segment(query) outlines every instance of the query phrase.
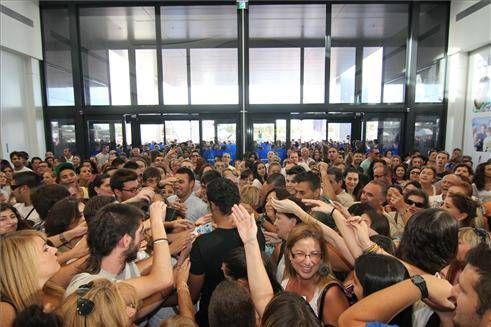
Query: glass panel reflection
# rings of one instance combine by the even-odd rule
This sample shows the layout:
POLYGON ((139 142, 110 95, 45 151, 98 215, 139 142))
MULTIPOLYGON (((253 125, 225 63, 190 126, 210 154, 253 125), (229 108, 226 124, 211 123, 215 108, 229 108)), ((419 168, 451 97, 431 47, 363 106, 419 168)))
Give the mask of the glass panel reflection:
POLYGON ((137 92, 137 101, 139 105, 147 105, 158 104, 158 88, 157 65, 157 61, 156 50, 152 49, 137 49, 135 52, 136 72, 137 92))
POLYGON ((355 66, 356 48, 345 47, 347 48, 331 48, 331 55, 330 78, 330 84, 329 103, 354 103, 355 83, 355 66))
POLYGON ((419 150, 423 155, 427 155, 431 149, 436 149, 438 145, 439 132, 440 120, 438 116, 428 115, 423 116, 419 115, 416 118, 415 127, 414 144, 414 148, 419 150))
POLYGON ((346 142, 350 143, 351 139, 351 132, 352 124, 350 123, 328 123, 328 136, 329 142, 337 142, 342 143, 346 142))
POLYGON ((54 152, 55 156, 63 156, 63 148, 69 148, 72 153, 77 153, 76 140, 75 128, 75 124, 73 120, 59 120, 57 121, 51 121, 51 137, 52 145, 54 152))
POLYGON ((301 120, 297 119, 293 119, 290 121, 291 131, 291 138, 293 141, 306 142, 313 142, 322 141, 326 140, 326 119, 305 119, 301 120))
POLYGON ((163 70, 163 86, 164 104, 188 104, 188 86, 186 53, 186 49, 168 49, 162 50, 163 70))
POLYGON ((177 142, 186 142, 191 141, 194 143, 199 143, 199 120, 195 120, 191 121, 165 121, 166 143, 177 142))
POLYGON ((156 143, 164 142, 164 124, 141 124, 140 127, 141 139, 141 143, 144 144, 149 144, 153 142, 158 142, 156 143))
POLYGON ((399 154, 400 139, 401 119, 393 119, 381 120, 371 119, 366 122, 366 143, 369 148, 377 147, 382 152, 390 150, 395 154, 399 154))

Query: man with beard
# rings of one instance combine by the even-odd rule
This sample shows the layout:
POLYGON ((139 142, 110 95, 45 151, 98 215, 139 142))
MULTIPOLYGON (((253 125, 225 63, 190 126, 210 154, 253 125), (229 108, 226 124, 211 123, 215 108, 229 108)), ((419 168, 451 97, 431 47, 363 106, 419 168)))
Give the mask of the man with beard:
POLYGON ((132 262, 136 259, 140 244, 143 239, 144 227, 142 220, 144 216, 143 212, 134 206, 116 203, 108 205, 101 209, 94 220, 88 227, 88 236, 87 243, 90 255, 83 272, 74 276, 66 290, 65 297, 76 291, 80 286, 100 278, 105 278, 111 281, 124 280, 139 277, 144 267, 148 266, 148 259, 137 262, 139 263, 132 262))

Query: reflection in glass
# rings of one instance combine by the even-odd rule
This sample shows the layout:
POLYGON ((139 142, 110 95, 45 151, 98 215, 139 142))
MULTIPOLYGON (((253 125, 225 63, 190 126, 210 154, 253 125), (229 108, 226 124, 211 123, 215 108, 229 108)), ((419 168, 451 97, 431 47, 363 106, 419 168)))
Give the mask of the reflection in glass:
POLYGON ((59 156, 63 155, 63 148, 70 148, 72 153, 77 153, 76 143, 75 126, 74 122, 71 120, 67 120, 65 121, 51 121, 51 136, 52 144, 55 156, 59 156))
POLYGON ((199 120, 195 120, 191 121, 165 121, 166 135, 166 143, 175 142, 184 142, 191 141, 194 143, 199 143, 199 120))
POLYGON ((366 140, 368 148, 378 147, 382 151, 392 150, 394 154, 399 154, 400 139, 401 119, 391 119, 389 120, 370 120, 366 122, 366 140))
POLYGON ((330 95, 329 103, 354 103, 355 83, 355 64, 356 48, 348 47, 339 48, 334 46, 331 50, 330 83, 330 90, 329 97, 330 95))
POLYGON ((224 49, 191 49, 191 104, 238 104, 238 53, 237 49, 224 49))
POLYGON ((172 105, 188 104, 188 88, 186 54, 186 49, 162 49, 163 71, 163 86, 164 104, 172 105))
POLYGON ((389 82, 384 83, 384 87, 383 100, 384 103, 400 103, 404 101, 404 88, 405 78, 401 77, 396 79, 389 82))
POLYGON ((211 141, 215 142, 215 121, 213 120, 203 120, 202 123, 202 141, 211 142, 211 141))
POLYGON ((276 121, 276 140, 278 141, 285 142, 287 141, 286 134, 286 120, 284 119, 279 119, 277 120, 276 121))
POLYGON ((250 104, 279 103, 300 103, 300 48, 249 48, 250 76, 249 88, 250 96, 250 104))
POLYGON ((352 124, 350 123, 328 123, 328 140, 331 142, 338 142, 342 143, 346 142, 350 142, 351 138, 351 130, 352 124))
POLYGON ((42 9, 42 15, 44 40, 43 44, 45 52, 44 55, 46 94, 47 102, 49 106, 73 106, 74 102, 73 79, 72 74, 71 51, 71 43, 69 29, 68 9, 42 9))
POLYGON ((429 150, 437 148, 439 135, 439 129, 440 119, 436 116, 423 116, 419 115, 421 116, 416 116, 415 128, 414 143, 414 148, 417 149, 424 155, 428 154, 429 150))
POLYGON ((156 50, 152 49, 135 49, 136 72, 137 92, 137 101, 139 105, 147 105, 158 104, 158 88, 157 65, 157 61, 156 50))
POLYGON ((444 89, 445 65, 445 58, 436 63, 422 70, 417 72, 416 81, 416 89, 415 102, 442 102, 443 100, 444 89))
POLYGON ((128 50, 109 50, 109 71, 111 83, 111 99, 112 105, 127 105, 131 104, 130 92, 129 71, 128 50))
POLYGON ((141 124, 140 127, 141 139, 141 143, 144 144, 148 144, 154 142, 161 143, 159 142, 164 142, 164 124, 141 124))
POLYGON ((291 138, 293 141, 306 142, 314 142, 326 140, 326 119, 305 119, 301 120, 297 119, 293 119, 290 121, 291 131, 291 138))
POLYGON ((127 146, 132 144, 132 134, 131 123, 127 122, 125 122, 125 136, 127 146))
POLYGON ((325 48, 304 48, 304 70, 303 99, 303 103, 324 103, 325 65, 325 48))
POLYGON ((235 144, 236 142, 236 124, 234 123, 227 124, 225 123, 219 123, 221 124, 217 124, 217 139, 219 143, 225 142, 235 144))
POLYGON ((274 142, 274 123, 254 123, 253 126, 253 141, 258 143, 269 142, 271 143, 274 142))
POLYGON ((381 95, 382 72, 383 52, 383 47, 364 47, 363 50, 362 75, 362 103, 379 103, 381 95))

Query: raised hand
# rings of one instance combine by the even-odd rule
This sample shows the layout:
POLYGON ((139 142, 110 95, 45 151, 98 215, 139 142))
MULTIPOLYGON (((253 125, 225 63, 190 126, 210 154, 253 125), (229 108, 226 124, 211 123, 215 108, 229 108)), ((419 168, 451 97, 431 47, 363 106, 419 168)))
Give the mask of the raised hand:
POLYGON ((423 301, 436 311, 446 311, 455 309, 455 304, 450 300, 451 296, 452 285, 446 280, 437 277, 432 275, 422 275, 426 283, 428 291, 428 299, 423 301))
POLYGON ((176 288, 178 288, 181 286, 187 285, 188 277, 189 279, 190 263, 190 259, 186 258, 180 265, 176 265, 175 270, 175 280, 176 288))
POLYGON ((279 200, 272 198, 271 203, 274 209, 279 212, 284 213, 286 213, 295 214, 299 207, 296 203, 288 199, 283 200, 279 200))
POLYGON ((232 216, 235 224, 237 228, 242 241, 245 244, 250 242, 257 241, 257 226, 253 215, 249 214, 243 206, 239 205, 234 205, 232 208, 232 216))
POLYGON ((166 206, 165 202, 161 201, 156 201, 152 203, 149 208, 150 215, 150 219, 155 219, 162 220, 163 217, 165 217, 166 211, 167 206, 166 206))
POLYGON ((278 244, 282 242, 283 240, 279 237, 277 233, 267 232, 269 231, 264 231, 263 233, 265 237, 266 243, 269 244, 278 244))
POLYGON ((203 216, 196 220, 194 224, 197 226, 203 225, 208 223, 212 222, 212 214, 210 213, 203 216))
POLYGON ((195 225, 196 224, 191 221, 186 219, 177 219, 173 221, 172 221, 170 225, 171 228, 174 229, 182 228, 182 229, 186 230, 190 229, 194 229, 195 225))
POLYGON ((181 252, 186 249, 189 245, 191 245, 196 237, 192 232, 191 232, 187 234, 183 233, 183 235, 178 238, 171 243, 170 242, 169 248, 171 255, 175 255, 181 252))
POLYGON ((346 222, 352 229, 354 233, 355 239, 359 247, 363 250, 367 249, 372 243, 372 242, 369 237, 369 228, 365 221, 360 217, 359 216, 355 216, 348 219, 346 222))
POLYGON ((304 199, 301 201, 307 205, 307 206, 311 207, 311 210, 315 212, 320 212, 329 213, 335 208, 332 204, 324 202, 325 201, 319 200, 308 199, 304 199))

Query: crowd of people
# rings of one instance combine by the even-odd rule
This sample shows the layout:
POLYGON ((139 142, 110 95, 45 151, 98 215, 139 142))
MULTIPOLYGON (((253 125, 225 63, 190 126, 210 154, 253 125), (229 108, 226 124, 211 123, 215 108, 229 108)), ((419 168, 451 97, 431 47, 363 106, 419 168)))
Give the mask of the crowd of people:
POLYGON ((450 153, 434 150, 426 154, 415 151, 403 157, 389 150, 382 152, 375 146, 366 151, 314 143, 296 143, 288 149, 284 160, 272 149, 262 161, 255 152, 245 154, 240 161, 225 150, 211 160, 204 158, 202 150, 190 142, 156 147, 133 148, 127 153, 104 144, 95 156, 85 159, 66 149, 59 158, 48 151, 42 159, 21 151, 10 152, 10 158, 1 160, 0 183, 0 326, 251 326, 491 326, 491 160, 476 165, 459 148, 450 153))

